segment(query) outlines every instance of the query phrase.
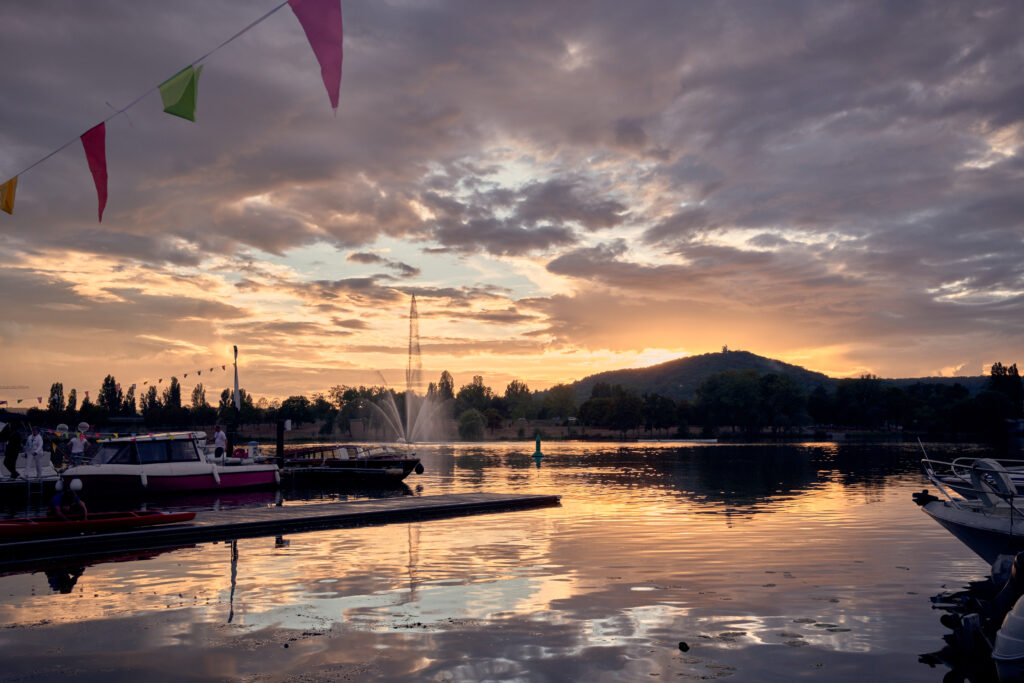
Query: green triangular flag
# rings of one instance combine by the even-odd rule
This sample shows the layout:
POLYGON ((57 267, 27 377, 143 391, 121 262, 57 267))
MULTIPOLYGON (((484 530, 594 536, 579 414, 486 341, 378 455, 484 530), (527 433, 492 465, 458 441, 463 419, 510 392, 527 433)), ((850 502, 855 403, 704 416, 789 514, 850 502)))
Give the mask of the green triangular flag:
POLYGON ((163 103, 165 112, 194 122, 197 99, 197 85, 202 66, 197 69, 190 65, 160 85, 159 88, 163 103))

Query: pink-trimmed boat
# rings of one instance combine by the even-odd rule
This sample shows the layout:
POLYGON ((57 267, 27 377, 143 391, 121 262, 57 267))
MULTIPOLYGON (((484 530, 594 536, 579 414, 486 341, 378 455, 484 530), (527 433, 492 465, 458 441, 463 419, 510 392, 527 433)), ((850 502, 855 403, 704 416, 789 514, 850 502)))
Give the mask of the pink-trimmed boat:
POLYGON ((98 448, 88 463, 70 467, 61 474, 67 479, 78 478, 83 482, 83 495, 87 498, 96 492, 118 495, 134 495, 152 493, 174 493, 216 490, 272 488, 280 484, 279 469, 275 463, 258 462, 252 457, 215 457, 206 453, 203 447, 206 437, 205 432, 169 432, 164 433, 105 439, 98 442, 98 448))
POLYGON ((110 512, 90 514, 88 519, 76 518, 61 520, 54 517, 44 517, 0 520, 0 540, 5 541, 23 540, 40 537, 73 536, 83 533, 107 533, 147 527, 185 522, 194 519, 195 512, 128 511, 124 512, 110 512))

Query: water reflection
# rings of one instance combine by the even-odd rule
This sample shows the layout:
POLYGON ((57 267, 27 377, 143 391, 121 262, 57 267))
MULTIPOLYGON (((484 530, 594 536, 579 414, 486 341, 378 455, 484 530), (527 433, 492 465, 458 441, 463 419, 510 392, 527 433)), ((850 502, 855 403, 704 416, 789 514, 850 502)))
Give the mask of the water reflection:
MULTIPOLYGON (((3 646, 11 655, 6 677, 56 676, 60 668, 117 669, 114 678, 161 677, 151 660, 159 659, 165 671, 187 665, 194 678, 328 678, 464 680, 625 680, 730 676, 734 680, 789 680, 807 675, 828 679, 940 680, 944 672, 919 665, 918 654, 934 649, 943 632, 926 596, 984 574, 986 567, 910 502, 910 493, 923 485, 913 449, 900 446, 674 446, 547 443, 541 468, 531 459, 532 443, 441 446, 419 449, 428 472, 416 481, 424 495, 475 490, 560 493, 563 507, 416 523, 316 532, 178 549, 143 562, 94 565, 76 579, 73 610, 61 610, 45 576, 29 574, 0 578, 0 589, 9 596, 0 607, 3 646), (76 644, 89 632, 89 650, 76 644)), ((301 495, 285 491, 281 504, 304 504, 301 495)))

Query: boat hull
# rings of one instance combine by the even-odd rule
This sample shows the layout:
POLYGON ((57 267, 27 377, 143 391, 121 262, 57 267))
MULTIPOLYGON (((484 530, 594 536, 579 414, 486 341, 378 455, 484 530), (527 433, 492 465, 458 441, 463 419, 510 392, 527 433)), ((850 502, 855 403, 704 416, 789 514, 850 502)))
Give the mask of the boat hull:
POLYGON ((418 469, 422 472, 422 467, 418 458, 371 458, 361 459, 287 460, 282 471, 285 476, 296 480, 328 482, 334 484, 345 484, 350 483, 354 485, 383 484, 399 484, 410 474, 418 469))
POLYGON ((1016 515, 1013 520, 1007 515, 991 515, 976 511, 958 509, 942 501, 934 501, 922 506, 925 512, 982 559, 991 564, 1002 554, 1012 554, 1024 550, 1024 519, 1016 515))
POLYGON ((97 533, 112 532, 191 521, 195 516, 195 512, 185 512, 169 513, 153 511, 119 512, 92 514, 89 519, 71 519, 66 521, 51 517, 5 520, 0 521, 0 541, 11 541, 42 537, 53 537, 70 536, 85 533, 97 533))
POLYGON ((208 466, 205 472, 179 473, 162 473, 158 471, 146 471, 144 480, 140 469, 132 472, 108 471, 114 468, 107 466, 94 467, 84 466, 70 469, 65 474, 65 478, 79 478, 83 484, 83 495, 88 496, 95 492, 110 495, 169 494, 217 490, 273 488, 278 484, 277 468, 273 466, 267 467, 219 467, 215 476, 208 466))

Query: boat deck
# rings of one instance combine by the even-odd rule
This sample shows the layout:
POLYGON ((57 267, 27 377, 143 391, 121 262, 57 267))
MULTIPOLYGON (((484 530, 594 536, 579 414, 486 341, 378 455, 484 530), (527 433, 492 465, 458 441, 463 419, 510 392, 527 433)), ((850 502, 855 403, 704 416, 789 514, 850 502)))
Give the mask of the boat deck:
POLYGON ((0 566, 23 564, 30 561, 61 559, 132 550, 155 549, 187 544, 296 533, 326 529, 405 522, 560 505, 560 495, 465 493, 418 497, 414 496, 334 503, 282 505, 259 508, 239 508, 198 513, 194 522, 186 525, 174 525, 129 531, 0 543, 0 566))

